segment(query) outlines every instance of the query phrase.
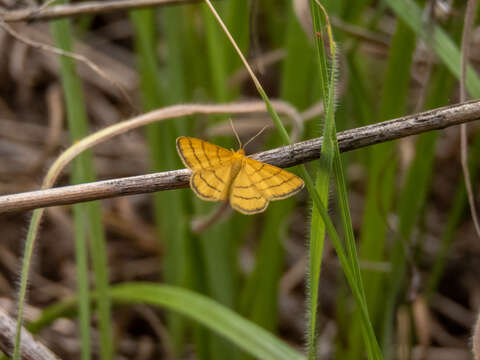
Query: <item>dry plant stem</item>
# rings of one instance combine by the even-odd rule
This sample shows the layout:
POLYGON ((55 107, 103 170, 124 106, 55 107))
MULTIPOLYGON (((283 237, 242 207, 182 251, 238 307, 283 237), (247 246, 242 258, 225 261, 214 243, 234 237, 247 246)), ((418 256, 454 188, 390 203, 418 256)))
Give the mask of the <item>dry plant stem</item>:
POLYGON ((396 351, 398 360, 409 360, 409 348, 411 333, 411 326, 408 311, 405 305, 401 305, 396 313, 397 323, 397 332, 396 330, 397 346, 396 351))
MULTIPOLYGON (((129 95, 138 89, 138 74, 129 64, 130 60, 121 61, 117 56, 112 54, 118 54, 120 58, 128 59, 130 55, 126 53, 115 44, 102 42, 101 38, 93 36, 92 42, 88 44, 80 38, 75 39, 74 48, 75 53, 83 55, 102 69, 115 81, 123 86, 129 95)), ((86 84, 91 84, 113 98, 123 101, 123 96, 113 84, 99 75, 90 68, 82 63, 79 63, 78 72, 86 84)), ((19 33, 36 42, 44 44, 52 44, 53 41, 48 24, 18 24, 10 25, 19 33)), ((59 76, 58 55, 45 51, 40 53, 35 62, 39 66, 55 76, 59 76)), ((96 101, 93 101, 91 106, 95 106, 96 101)))
POLYGON ((480 360, 480 313, 477 317, 476 323, 475 325, 474 332, 472 340, 472 348, 473 352, 474 360, 480 360))
MULTIPOLYGON (((461 53, 462 51, 461 66, 460 91, 460 100, 465 101, 467 96, 465 83, 466 79, 466 70, 469 56, 469 46, 471 37, 472 27, 474 21, 477 4, 477 0, 468 0, 464 22, 464 27, 462 36, 461 53)), ((468 164, 467 139, 467 125, 463 123, 460 127, 461 164, 463 172, 468 200, 475 229, 478 238, 480 238, 480 228, 475 203, 468 164)), ((480 360, 480 315, 477 315, 477 320, 474 329, 472 343, 472 351, 475 360, 480 360)))
POLYGON ((59 55, 68 57, 85 64, 93 71, 116 87, 130 106, 134 108, 133 103, 123 86, 116 81, 105 73, 102 69, 89 59, 83 55, 63 50, 47 44, 37 42, 24 36, 16 31, 2 19, 0 19, 0 27, 10 34, 13 37, 19 41, 27 45, 40 50, 50 52, 59 55))
MULTIPOLYGON (((468 60, 470 36, 471 34, 471 29, 474 21, 477 4, 477 0, 469 0, 467 6, 464 25, 461 48, 462 52, 462 70, 460 82, 460 96, 461 100, 465 101, 466 95, 466 88, 465 84, 466 76, 466 67, 468 60)), ((468 164, 467 141, 467 124, 462 124, 460 128, 461 142, 461 161, 470 208, 477 236, 480 238, 480 230, 473 192, 468 164)), ((477 319, 473 330, 472 349, 474 360, 480 360, 480 311, 477 315, 477 319)))
POLYGON ((419 353, 418 360, 426 360, 428 357, 428 353, 431 342, 431 317, 429 311, 429 309, 423 296, 418 296, 414 301, 412 305, 413 318, 415 329, 415 333, 418 339, 419 346, 419 353))
MULTIPOLYGON (((173 118, 199 114, 244 114, 253 112, 266 111, 265 104, 261 101, 255 101, 251 102, 238 102, 226 104, 213 105, 203 104, 178 105, 156 110, 131 119, 107 127, 77 142, 62 153, 52 165, 49 170, 42 185, 42 189, 47 189, 52 187, 55 183, 63 169, 78 155, 82 152, 117 135, 119 135, 154 122, 161 121, 173 118)), ((300 118, 295 109, 287 103, 282 101, 277 101, 272 103, 274 108, 279 112, 288 115, 300 118)))
POLYGON ((201 1, 199 0, 122 0, 118 1, 93 1, 63 5, 58 5, 49 7, 29 8, 17 10, 0 10, 0 17, 6 22, 37 21, 45 21, 49 20, 75 16, 85 14, 90 14, 90 15, 114 11, 123 10, 123 11, 140 8, 167 5, 180 4, 184 4, 201 1))
MULTIPOLYGON (((466 88, 465 84, 466 78, 466 71, 469 55, 469 45, 471 37, 471 31, 475 16, 477 4, 477 0, 468 0, 464 23, 461 48, 462 54, 460 86, 460 101, 462 102, 466 101, 466 88)), ((478 238, 480 239, 480 226, 476 209, 475 200, 472 187, 470 173, 468 166, 468 155, 467 132, 467 124, 462 124, 460 128, 460 139, 461 161, 467 195, 475 230, 478 238)))
MULTIPOLYGON (((26 329, 22 329, 22 334, 21 349, 22 359, 27 360, 56 360, 58 359, 51 350, 35 340, 31 334, 26 329)), ((16 321, 2 310, 0 310, 0 350, 7 354, 10 354, 13 348, 13 339, 15 339, 16 321)))
MULTIPOLYGON (((183 188, 188 187, 191 170, 185 169, 95 182, 51 189, 61 170, 79 153, 113 136, 155 121, 201 113, 219 113, 248 112, 248 103, 242 104, 237 103, 225 105, 179 105, 151 112, 126 122, 111 126, 87 137, 65 151, 52 166, 41 190, 10 195, 0 196, 0 213, 31 209, 49 206, 62 205, 111 197, 183 188)), ((340 151, 344 152, 429 131, 436 130, 480 119, 480 99, 469 102, 453 105, 341 132, 337 134, 340 151)), ((316 138, 252 155, 254 159, 284 168, 302 164, 320 157, 322 138, 316 138)))
MULTIPOLYGON (((177 105, 156 110, 128 120, 107 127, 77 142, 60 155, 50 169, 41 188, 44 189, 49 188, 53 186, 58 176, 65 166, 79 154, 84 151, 115 136, 119 135, 154 122, 180 117, 198 114, 243 114, 261 111, 266 111, 265 103, 259 101, 253 102, 238 102, 234 103, 213 105, 203 104, 177 105)), ((281 113, 292 116, 297 112, 292 106, 282 101, 277 101, 272 103, 275 109, 281 113)), ((299 117, 298 113, 293 117, 299 117)))

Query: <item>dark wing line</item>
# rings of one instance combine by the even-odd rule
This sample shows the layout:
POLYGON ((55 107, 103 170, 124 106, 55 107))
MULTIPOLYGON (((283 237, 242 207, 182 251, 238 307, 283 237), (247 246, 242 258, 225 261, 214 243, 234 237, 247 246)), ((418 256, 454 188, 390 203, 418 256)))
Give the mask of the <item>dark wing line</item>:
POLYGON ((273 188, 278 187, 284 184, 289 182, 297 177, 296 175, 292 174, 293 175, 289 178, 290 179, 284 180, 278 184, 273 185, 269 186, 267 188, 259 189, 262 190, 267 190, 273 188))
POLYGON ((198 163, 201 169, 204 169, 204 167, 203 167, 201 162, 197 155, 192 143, 191 138, 185 138, 188 140, 189 144, 194 156, 198 163))
MULTIPOLYGON (((249 174, 245 167, 246 167, 247 162, 244 162, 243 165, 243 169, 252 186, 253 187, 260 193, 263 198, 267 200, 267 205, 269 200, 265 195, 263 191, 257 187, 255 183, 253 181, 250 176, 251 175, 255 174, 257 171, 255 171, 251 174, 249 174)), ((266 164, 262 163, 262 166, 257 170, 261 170, 264 166, 266 164)))
POLYGON ((192 169, 193 169, 193 167, 184 156, 183 151, 180 146, 180 142, 182 139, 186 139, 187 138, 183 136, 176 138, 176 145, 177 151, 183 163, 187 168, 192 169))
MULTIPOLYGON (((251 183, 252 186, 257 190, 260 195, 260 197, 243 197, 239 195, 231 195, 238 198, 246 199, 244 200, 257 199, 264 199, 265 201, 264 205, 260 207, 252 209, 245 209, 241 207, 236 204, 231 204, 234 209, 242 213, 247 215, 249 214, 253 214, 262 212, 267 208, 269 203, 269 199, 264 196, 263 192, 260 191, 253 183, 248 173, 245 168, 246 164, 247 163, 243 163, 242 169, 245 173, 245 174, 251 183)), ((237 188, 244 188, 242 187, 238 187, 237 185, 237 188)), ((262 162, 262 167, 260 168, 263 168, 263 164, 262 162)), ((235 187, 234 183, 233 186, 235 187)))
MULTIPOLYGON (((251 186, 255 187, 260 194, 267 200, 267 203, 272 200, 279 200, 284 199, 300 191, 304 187, 304 183, 303 180, 296 175, 291 173, 290 172, 291 176, 292 177, 287 180, 282 181, 282 183, 276 185, 270 186, 273 187, 277 187, 283 184, 296 178, 299 178, 302 182, 302 184, 298 187, 287 193, 281 194, 282 195, 265 196, 265 195, 264 191, 269 189, 267 188, 262 189, 257 186, 258 182, 254 183, 250 177, 250 175, 256 174, 254 173, 258 172, 256 171, 251 174, 249 174, 245 169, 245 173, 251 182, 251 186)), ((281 170, 277 173, 279 174, 284 170, 280 169, 281 170)), ((261 179, 260 182, 265 180, 266 179, 261 179)), ((262 165, 262 167, 257 170, 259 170, 264 167, 262 165)))
MULTIPOLYGON (((244 188, 242 189, 253 187, 251 186, 255 186, 260 182, 268 180, 276 176, 284 171, 283 169, 279 168, 278 169, 279 171, 272 175, 268 177, 264 178, 261 180, 256 182, 252 182, 250 185, 246 186, 236 186, 236 188, 244 188)), ((252 176, 255 172, 251 174, 252 176)), ((277 186, 276 184, 275 186, 277 186)))
POLYGON ((255 171, 250 174, 248 174, 248 173, 245 169, 245 171, 249 176, 254 174, 262 170, 263 168, 266 164, 264 163, 258 162, 261 163, 261 167, 257 169, 254 168, 255 171))
POLYGON ((203 178, 205 177, 203 177, 201 172, 196 172, 201 179, 208 187, 217 192, 220 192, 220 190, 219 190, 208 183, 206 179, 203 178))
POLYGON ((210 159, 206 154, 205 145, 205 141, 204 143, 202 140, 201 145, 204 155, 205 159, 206 158, 209 165, 209 168, 212 168, 212 165, 210 159))
MULTIPOLYGON (((218 199, 212 196, 205 195, 198 190, 193 181, 193 177, 199 172, 196 172, 191 176, 190 181, 190 185, 192 189, 199 197, 205 200, 218 201, 218 199)), ((201 180, 205 181, 204 179, 201 180)), ((218 189, 214 189, 217 190, 218 192, 218 189)))
POLYGON ((225 184, 225 181, 217 175, 216 170, 216 169, 212 170, 207 170, 210 171, 214 174, 214 175, 217 180, 222 183, 225 184))

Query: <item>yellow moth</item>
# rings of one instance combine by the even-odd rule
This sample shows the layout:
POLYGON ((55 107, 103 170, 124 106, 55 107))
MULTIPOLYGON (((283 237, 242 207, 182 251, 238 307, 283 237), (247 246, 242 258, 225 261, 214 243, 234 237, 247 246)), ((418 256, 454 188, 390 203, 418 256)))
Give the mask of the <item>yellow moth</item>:
POLYGON ((176 139, 176 148, 185 166, 193 171, 190 181, 191 188, 199 198, 209 201, 229 201, 232 208, 244 214, 254 214, 262 212, 267 208, 269 201, 284 199, 297 193, 303 188, 304 184, 303 180, 294 174, 277 167, 258 161, 246 156, 242 145, 238 151, 228 150, 200 139, 182 136, 176 139))

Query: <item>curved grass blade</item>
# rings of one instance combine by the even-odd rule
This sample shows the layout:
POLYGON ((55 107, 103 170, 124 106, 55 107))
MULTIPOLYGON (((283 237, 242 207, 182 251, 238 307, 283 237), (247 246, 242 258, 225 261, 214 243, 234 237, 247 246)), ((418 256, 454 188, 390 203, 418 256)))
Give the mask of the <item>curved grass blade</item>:
MULTIPOLYGON (((110 294, 112 301, 116 304, 136 304, 141 303, 166 308, 196 321, 232 342, 247 352, 259 359, 268 360, 304 360, 305 357, 288 345, 257 325, 245 319, 226 307, 204 296, 185 289, 167 285, 161 285, 153 283, 128 283, 110 287, 110 294)), ((76 300, 72 299, 55 305, 45 310, 39 320, 28 327, 33 332, 38 332, 59 317, 72 315, 76 307, 76 300)))

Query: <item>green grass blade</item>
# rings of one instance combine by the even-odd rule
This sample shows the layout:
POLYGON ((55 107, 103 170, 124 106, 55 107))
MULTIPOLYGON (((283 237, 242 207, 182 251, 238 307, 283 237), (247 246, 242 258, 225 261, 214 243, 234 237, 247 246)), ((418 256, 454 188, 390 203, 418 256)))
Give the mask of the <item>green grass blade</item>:
MULTIPOLYGON (((421 217, 429 190, 433 169, 437 132, 431 132, 418 137, 416 148, 416 155, 408 170, 405 184, 399 196, 398 213, 398 231, 392 251, 392 270, 389 294, 387 298, 387 310, 384 325, 385 351, 391 348, 393 340, 393 324, 395 304, 401 291, 405 287, 407 264, 412 261, 410 241, 415 227, 421 217)), ((446 104, 453 87, 452 77, 447 73, 446 69, 440 69, 430 80, 431 86, 426 108, 433 108, 442 106, 446 104)))
POLYGON ((146 284, 145 286, 140 285, 133 288, 126 285, 113 291, 112 295, 119 299, 131 302, 145 301, 157 305, 170 306, 172 310, 179 311, 210 328, 240 346, 244 350, 250 353, 260 359, 300 359, 304 358, 300 354, 276 339, 271 335, 257 326, 240 317, 230 310, 205 297, 179 289, 164 289, 167 291, 159 291, 156 285, 150 285, 146 284))
POLYGON ((30 222, 24 250, 18 295, 18 300, 17 322, 13 354, 13 360, 20 360, 21 356, 20 351, 20 344, 23 321, 24 306, 26 301, 27 286, 30 268, 33 255, 33 251, 37 229, 39 225, 41 217, 43 213, 43 209, 35 209, 32 218, 30 222))
POLYGON ((294 105, 297 109, 302 110, 306 109, 314 99, 312 95, 312 86, 311 84, 312 76, 317 70, 315 61, 312 59, 313 51, 310 43, 299 23, 291 3, 288 17, 288 21, 286 29, 286 34, 284 47, 286 51, 286 55, 282 65, 282 74, 280 86, 280 97, 294 105))
MULTIPOLYGON (((184 59, 183 73, 184 79, 184 95, 190 99, 195 98, 200 99, 204 97, 199 95, 199 88, 204 88, 208 89, 208 84, 210 84, 210 73, 205 69, 208 69, 208 56, 198 56, 198 54, 203 53, 206 49, 204 34, 198 32, 198 23, 197 19, 202 10, 202 3, 192 4, 182 6, 183 10, 184 21, 182 25, 184 25, 182 41, 182 47, 184 59)), ((185 128, 189 129, 194 128, 187 123, 185 128)))
POLYGON ((369 317, 364 294, 362 293, 362 289, 358 286, 359 282, 355 281, 355 274, 351 267, 351 261, 346 255, 345 250, 336 230, 316 190, 312 179, 304 167, 300 167, 307 188, 314 202, 316 209, 320 214, 325 224, 326 230, 332 242, 335 249, 343 271, 357 303, 360 307, 363 324, 367 325, 365 332, 366 336, 364 338, 368 345, 369 354, 372 354, 374 359, 381 359, 378 346, 374 337, 370 336, 373 334, 373 329, 368 327, 368 324, 370 324, 369 317))
MULTIPOLYGON (((238 45, 242 52, 247 53, 250 43, 250 27, 252 26, 250 22, 250 16, 251 2, 242 0, 229 0, 227 5, 226 12, 226 23, 232 34, 236 40, 238 45)), ((241 66, 241 60, 229 49, 228 44, 224 41, 223 47, 225 60, 228 73, 231 73, 241 66)))
MULTIPOLYGON (((403 253, 406 251, 405 246, 408 246, 415 226, 418 222, 426 201, 433 171, 433 165, 435 153, 435 148, 438 132, 430 132, 419 136, 416 147, 415 157, 409 168, 405 185, 399 198, 399 240, 406 243, 397 250, 403 253)), ((425 108, 428 109, 443 106, 448 103, 448 100, 455 84, 453 76, 450 75, 444 66, 435 72, 429 82, 431 84, 429 93, 425 108)), ((451 217, 448 224, 442 240, 442 244, 446 244, 453 231, 461 201, 456 201, 461 198, 462 187, 460 186, 455 199, 451 217)), ((436 264, 440 264, 444 254, 442 251, 431 273, 430 279, 435 279, 440 272, 441 265, 436 264)), ((427 298, 432 288, 433 282, 429 282, 429 286, 427 286, 427 298)), ((404 276, 404 272, 396 279, 400 285, 404 276)), ((455 32, 460 33, 461 29, 458 25, 455 32)), ((446 245, 443 249, 449 248, 446 245)), ((416 244, 420 246, 423 244, 416 244)))
MULTIPOLYGON (((73 206, 74 218, 75 246, 76 274, 77 278, 78 310, 80 327, 81 353, 82 360, 87 360, 91 358, 90 321, 89 285, 88 280, 88 247, 86 230, 88 227, 88 222, 85 216, 87 209, 83 204, 73 206)), ((78 161, 73 164, 74 168, 73 173, 74 177, 78 170, 75 169, 78 165, 78 161)))
MULTIPOLYGON (((236 248, 235 238, 230 235, 233 231, 230 223, 226 222, 214 226, 203 232, 199 238, 201 255, 205 261, 201 270, 205 273, 205 287, 204 292, 219 303, 231 308, 234 307, 238 291, 237 269, 236 248)), ((209 351, 207 359, 221 359, 223 355, 228 352, 233 360, 236 355, 236 351, 223 339, 217 336, 208 336, 208 345, 209 351)), ((205 204, 199 204, 203 214, 207 211, 205 204)))
MULTIPOLYGON (((315 185, 316 190, 319 195, 322 202, 328 206, 328 198, 331 173, 333 165, 334 153, 334 145, 332 137, 332 132, 336 131, 333 117, 334 109, 333 97, 329 89, 334 89, 335 85, 334 76, 330 76, 322 37, 316 36, 315 47, 319 63, 320 85, 322 98, 325 111, 324 132, 324 140, 322 144, 321 157, 319 170, 316 176, 315 185)), ((320 274, 325 236, 325 226, 318 211, 314 205, 312 212, 309 249, 309 270, 307 280, 307 287, 308 291, 307 298, 308 324, 307 337, 308 359, 316 359, 316 343, 318 296, 320 278, 320 274)), ((310 4, 315 33, 319 34, 323 33, 320 8, 315 1, 311 1, 310 4)))
MULTIPOLYGON (((108 284, 108 272, 106 251, 100 204, 96 202, 87 203, 79 206, 74 213, 81 218, 76 220, 76 229, 83 225, 89 228, 91 251, 96 287, 99 297, 97 307, 100 332, 100 344, 102 359, 113 359, 113 335, 110 311, 110 300, 107 292, 108 284), (81 216, 80 211, 85 213, 81 216)), ((88 134, 88 125, 82 88, 79 79, 76 74, 75 65, 72 59, 61 57, 61 76, 66 98, 68 122, 72 140, 80 139, 88 134)), ((81 317, 83 358, 89 358, 89 346, 88 331, 85 325, 90 322, 85 318, 88 314, 87 298, 88 292, 86 288, 87 282, 87 273, 83 273, 86 269, 86 255, 83 251, 76 257, 80 261, 79 278, 80 293, 82 297, 80 304, 82 310, 81 317)), ((72 178, 73 183, 89 182, 95 180, 91 153, 87 152, 77 159, 72 178)), ((68 20, 62 20, 52 23, 51 28, 57 46, 64 50, 71 51, 72 45, 71 29, 68 20)), ((76 246, 77 249, 86 244, 84 231, 80 231, 76 246)))
MULTIPOLYGON (((334 157, 334 169, 337 191, 339 199, 339 206, 342 218, 342 221, 345 233, 345 241, 347 257, 349 261, 353 277, 349 282, 355 283, 358 288, 356 298, 357 304, 360 309, 361 315, 363 335, 367 350, 367 356, 372 359, 382 359, 381 354, 369 315, 363 281, 360 271, 359 263, 354 234, 347 193, 347 187, 344 175, 344 171, 337 140, 333 111, 334 82, 332 80, 329 97, 331 104, 332 112, 331 116, 327 111, 326 121, 331 121, 333 129, 330 133, 324 135, 331 137, 333 145, 334 157)), ((336 67, 336 59, 333 55, 332 66, 334 72, 336 67)))
POLYGON ((282 273, 284 261, 284 250, 283 246, 286 236, 288 224, 287 219, 293 208, 294 203, 291 198, 285 201, 273 203, 269 205, 268 214, 264 221, 255 260, 255 267, 248 279, 242 293, 242 297, 240 307, 240 311, 249 319, 272 333, 276 332, 278 313, 278 286, 282 273))
MULTIPOLYGON (((327 198, 330 173, 333 164, 343 224, 345 232, 346 253, 345 257, 348 262, 349 272, 345 274, 350 284, 355 284, 354 294, 362 315, 361 322, 368 357, 374 359, 381 359, 380 351, 368 313, 362 281, 360 273, 352 224, 347 196, 346 183, 344 178, 342 165, 336 137, 336 131, 334 111, 335 74, 336 68, 335 45, 330 38, 330 50, 332 54, 330 75, 328 72, 326 56, 320 37, 317 37, 316 45, 320 63, 321 82, 323 82, 323 94, 325 113, 324 138, 322 146, 322 162, 321 171, 317 177, 317 191, 327 198)), ((315 318, 310 319, 309 358, 315 359, 316 355, 315 348, 315 318)), ((321 33, 321 24, 319 8, 313 0, 311 7, 315 33, 321 33)), ((318 279, 313 278, 311 284, 318 293, 318 279)), ((319 244, 323 246, 324 230, 321 229, 319 244)), ((314 311, 317 303, 315 298, 309 310, 314 311)), ((337 253, 345 251, 342 245, 338 244, 337 253)), ((312 267, 316 264, 311 260, 310 271, 320 271, 312 267)), ((311 250, 311 256, 319 256, 311 250)), ((312 242, 317 234, 312 234, 312 242)), ((317 257, 316 262, 322 262, 317 257)), ((312 222, 312 232, 314 227, 312 222)), ((312 296, 316 297, 315 292, 312 296)))
MULTIPOLYGON (((350 261, 346 256, 339 237, 323 203, 320 196, 316 190, 312 179, 304 166, 300 166, 301 173, 303 176, 307 189, 314 202, 315 206, 320 214, 337 252, 341 264, 353 293, 362 311, 363 320, 366 325, 370 324, 364 298, 362 291, 362 287, 359 288, 358 284, 355 280, 355 276, 350 265, 350 261)), ((249 70, 257 90, 266 104, 267 109, 272 118, 275 125, 282 139, 286 143, 290 143, 289 136, 278 115, 273 108, 269 99, 258 80, 251 70, 243 55, 238 48, 230 34, 219 17, 217 19, 225 32, 232 40, 234 46, 245 65, 249 70)), ((376 341, 373 336, 373 344, 369 347, 374 355, 379 352, 376 345, 376 341)), ((213 13, 216 12, 209 0, 206 0, 213 13)), ((366 341, 372 342, 372 337, 368 335, 366 341)), ((374 331, 367 328, 367 334, 371 334, 374 331)), ((330 98, 333 100, 333 96, 330 98)))
MULTIPOLYGON (((384 88, 380 107, 379 120, 397 117, 405 114, 410 80, 410 71, 415 45, 415 34, 400 20, 397 25, 397 29, 392 42, 384 88)), ((378 194, 378 189, 372 188, 371 198, 377 214, 376 228, 370 228, 370 234, 374 236, 369 238, 369 244, 375 248, 374 257, 368 260, 382 260, 383 245, 385 241, 386 219, 384 214, 388 214, 390 208, 395 186, 394 175, 396 160, 393 155, 395 144, 384 144, 370 151, 377 151, 378 155, 371 153, 375 158, 376 170, 372 175, 380 182, 373 186, 382 186, 382 193, 378 194), (382 230, 382 236, 378 237, 379 224, 382 230), (383 205, 383 209, 378 209, 380 198, 383 205), (390 181, 381 183, 383 177, 390 181), (393 165, 384 169, 390 161, 393 165)), ((393 274, 400 272, 395 269, 400 267, 401 259, 399 258, 397 267, 394 256, 401 256, 393 251, 392 270, 390 278, 394 283, 389 282, 390 288, 387 292, 387 302, 386 309, 383 315, 383 347, 386 352, 389 348, 387 344, 389 339, 388 330, 394 322, 387 323, 387 318, 393 321, 394 308, 393 306, 396 295, 395 285, 397 281, 393 274)), ((376 301, 375 308, 380 307, 378 294, 381 288, 382 279, 377 279, 372 285, 370 295, 376 301)), ((371 272, 370 277, 375 276, 371 272)), ((397 242, 399 246, 403 243, 397 242)))
MULTIPOLYGON (((388 213, 392 203, 394 190, 394 180, 395 162, 393 156, 394 143, 386 143, 373 146, 369 150, 369 170, 367 195, 364 213, 364 221, 362 228, 360 240, 361 244, 361 258, 368 261, 379 261, 383 260, 384 245, 386 241, 386 219, 384 214, 388 213)), ((414 33, 403 23, 399 22, 394 36, 392 40, 379 111, 379 121, 404 115, 406 107, 406 102, 410 80, 410 69, 415 43, 414 33)), ((379 297, 384 279, 384 273, 363 272, 368 306, 371 312, 372 319, 379 319, 382 298, 379 297)), ((361 345, 358 340, 359 326, 355 325, 350 333, 351 345, 348 358, 354 359, 361 350, 361 345)))
POLYGON ((225 61, 224 50, 224 42, 225 40, 218 31, 215 19, 208 8, 206 4, 202 4, 202 8, 204 17, 206 36, 208 60, 208 64, 210 69, 210 75, 214 97, 219 102, 224 102, 228 99, 227 78, 227 65, 225 61))
MULTIPOLYGON (((131 12, 130 16, 135 32, 135 46, 140 76, 141 95, 146 111, 171 103, 184 101, 184 85, 182 55, 178 45, 181 38, 178 28, 181 18, 180 8, 163 9, 162 17, 164 21, 164 32, 168 48, 168 53, 166 74, 168 87, 168 92, 162 84, 155 51, 157 42, 155 30, 155 10, 146 9, 131 12)), ((187 260, 189 251, 188 232, 188 224, 182 191, 154 193, 155 220, 162 243, 165 247, 166 251, 164 271, 166 281, 172 284, 187 286, 191 286, 189 265, 187 260)), ((147 136, 152 162, 152 166, 155 171, 169 170, 180 167, 179 161, 175 149, 175 139, 185 124, 182 118, 160 124, 152 124, 147 127, 147 136)), ((185 321, 176 315, 168 317, 168 324, 175 349, 179 352, 183 344, 186 325, 185 321)))
MULTIPOLYGON (((183 47, 178 45, 183 43, 185 35, 183 31, 184 18, 183 7, 178 6, 176 7, 165 7, 161 9, 161 22, 164 40, 168 49, 165 58, 166 67, 165 69, 166 81, 164 85, 164 89, 163 98, 170 104, 180 103, 186 101, 185 74, 186 59, 183 47)), ((177 119, 174 123, 178 132, 183 132, 185 127, 185 119, 177 119)), ((175 150, 169 143, 169 147, 175 154, 175 150)), ((177 155, 173 156, 179 165, 181 162, 177 160, 177 155)), ((150 50, 155 52, 155 47, 150 50)))
MULTIPOLYGON (((284 250, 283 245, 287 239, 287 232, 289 216, 294 208, 295 199, 285 199, 284 201, 271 203, 265 215, 256 257, 254 270, 248 279, 242 294, 241 312, 251 320, 270 331, 275 331, 277 326, 278 309, 278 287, 284 261, 284 250)), ((313 64, 312 57, 312 48, 298 22, 291 7, 287 26, 285 47, 287 55, 282 65, 280 98, 289 102, 299 109, 305 109, 311 101, 311 86, 310 81, 311 71, 298 72, 298 69, 311 69, 313 64)), ((279 146, 279 139, 273 135, 268 144, 268 148, 279 146)))
MULTIPOLYGON (((204 296, 182 288, 152 283, 128 283, 111 287, 110 294, 115 304, 148 304, 154 306, 164 307, 192 319, 222 336, 252 355, 259 359, 266 360, 305 360, 304 356, 265 330, 240 316, 226 307, 204 296)), ((39 320, 28 327, 31 332, 38 332, 59 317, 70 315, 74 312, 76 301, 70 300, 58 304, 46 309, 39 320)))

